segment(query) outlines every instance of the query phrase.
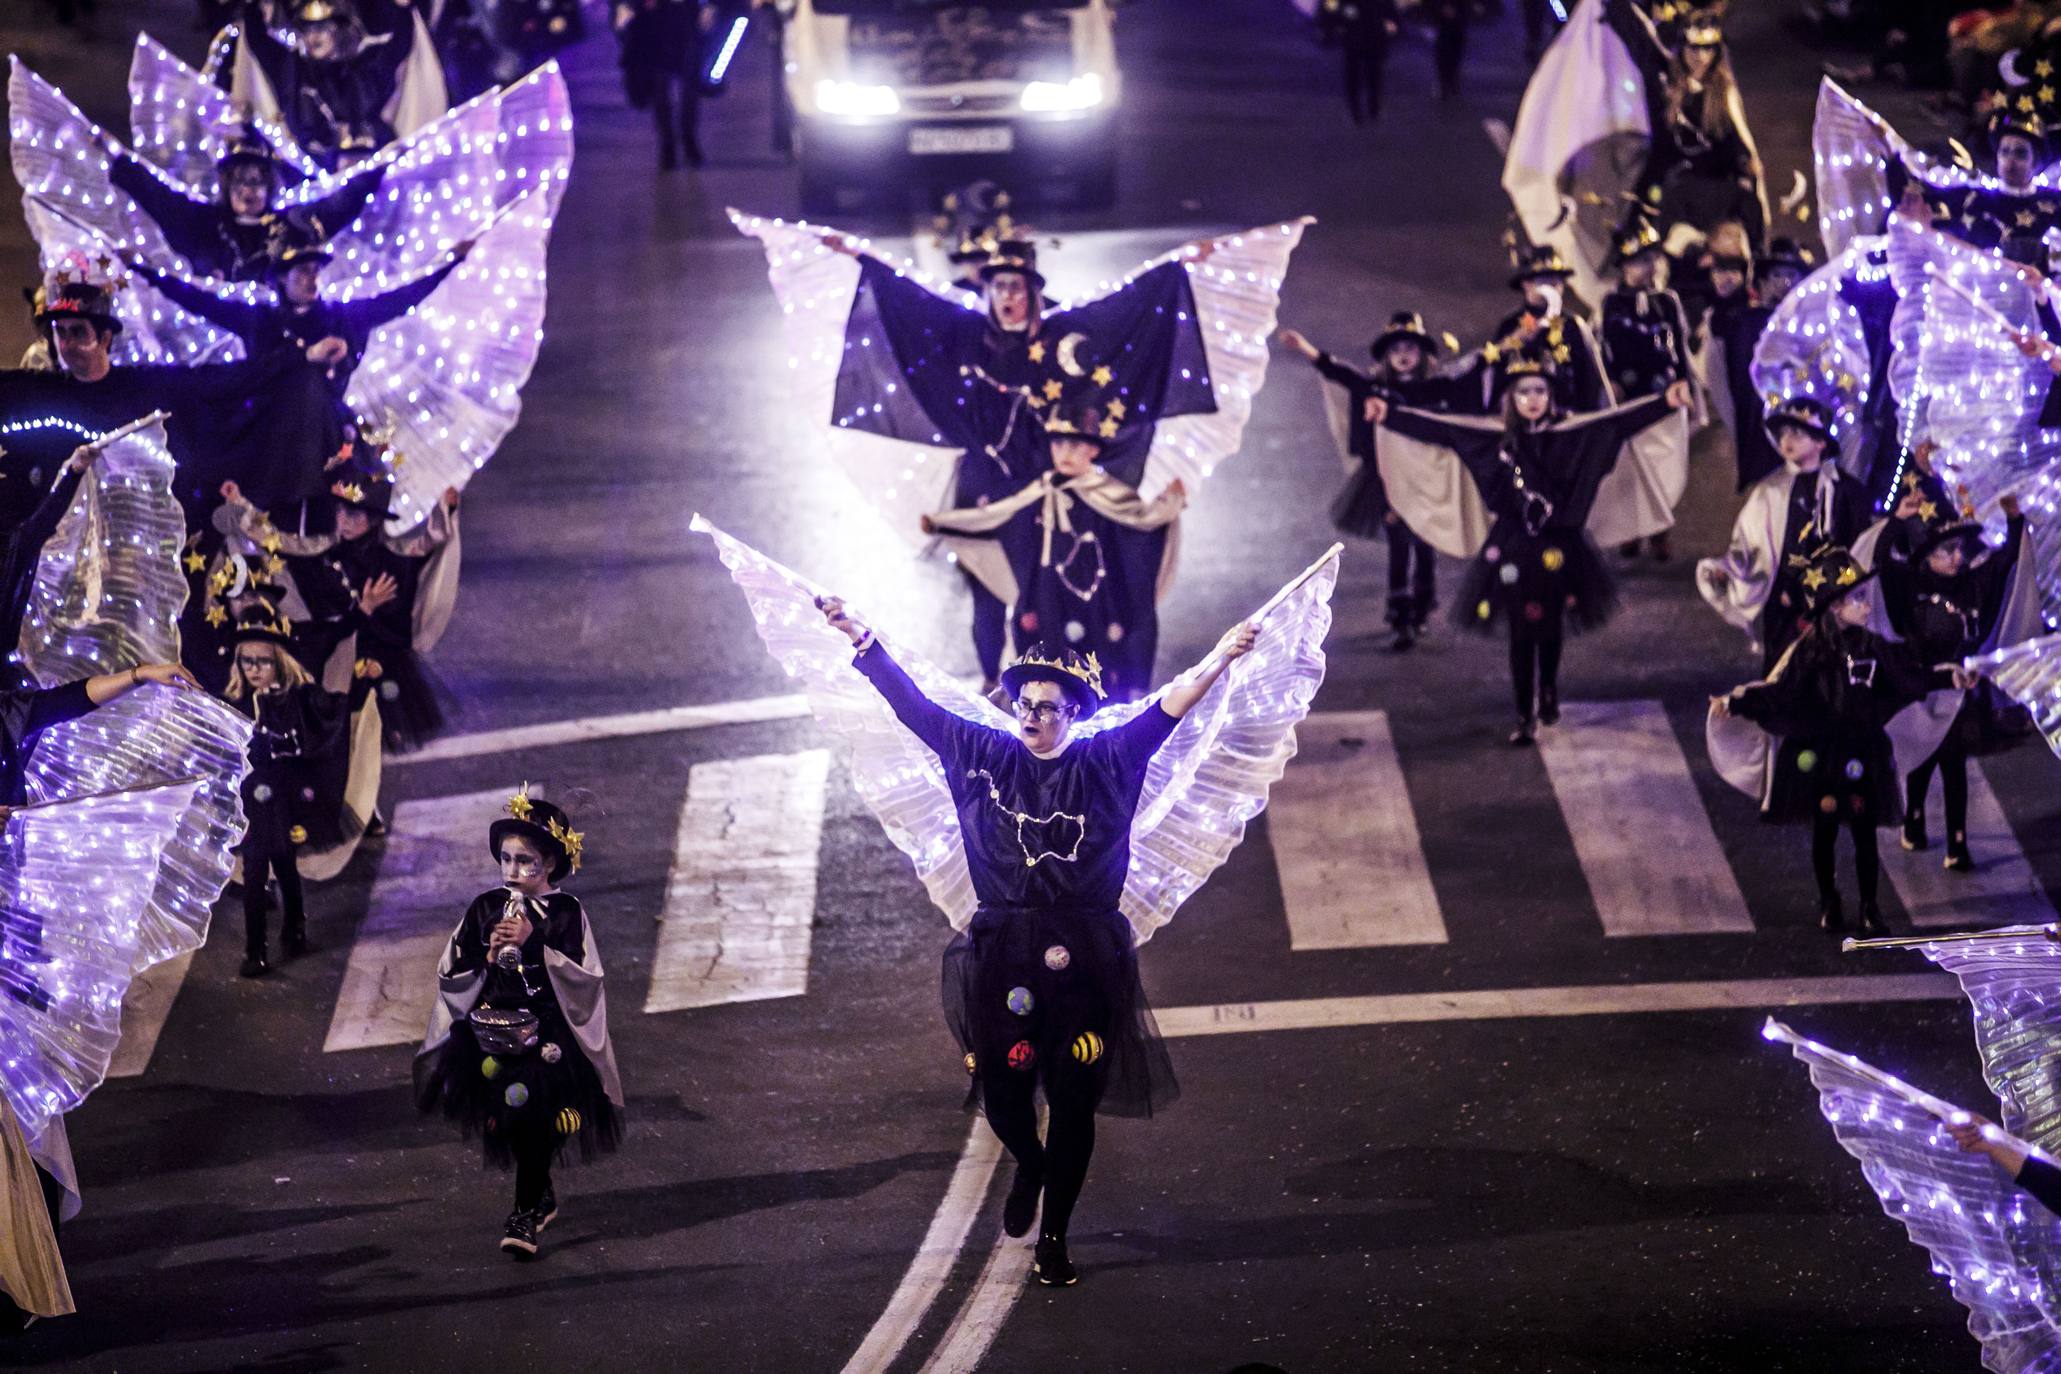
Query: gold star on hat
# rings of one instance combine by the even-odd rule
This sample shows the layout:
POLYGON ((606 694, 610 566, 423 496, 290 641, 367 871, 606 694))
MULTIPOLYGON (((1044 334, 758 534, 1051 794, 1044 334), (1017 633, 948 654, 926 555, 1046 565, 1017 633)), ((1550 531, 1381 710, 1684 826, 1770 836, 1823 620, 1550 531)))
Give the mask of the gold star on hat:
POLYGON ((1126 415, 1127 409, 1125 402, 1120 398, 1112 398, 1109 402, 1107 408, 1109 414, 1120 419, 1126 415))
POLYGON ((184 565, 189 572, 201 572, 206 566, 206 559, 196 551, 187 553, 184 560, 184 565))
POLYGON ((1114 417, 1104 418, 1098 427, 1098 431, 1101 437, 1106 438, 1114 437, 1119 427, 1118 421, 1114 417))
POLYGON ((228 619, 227 612, 221 604, 217 603, 209 606, 205 614, 206 622, 214 626, 220 626, 226 623, 228 619))
POLYGON ((1859 578, 1859 569, 1851 564, 1841 567, 1837 577, 1837 585, 1842 586, 1848 586, 1857 582, 1859 578))
POLYGON ((1815 591, 1824 585, 1826 578, 1823 572, 1815 568, 1811 568, 1804 575, 1802 580, 1806 589, 1815 591))

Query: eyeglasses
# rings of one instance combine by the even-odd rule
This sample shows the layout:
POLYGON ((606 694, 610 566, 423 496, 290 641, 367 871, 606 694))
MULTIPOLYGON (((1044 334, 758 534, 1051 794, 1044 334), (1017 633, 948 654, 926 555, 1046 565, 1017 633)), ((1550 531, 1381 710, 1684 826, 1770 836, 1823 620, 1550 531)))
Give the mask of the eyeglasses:
POLYGON ((1071 707, 1063 703, 1047 702, 1035 702, 1020 698, 1013 705, 1018 716, 1035 721, 1050 721, 1071 715, 1071 707))
POLYGON ((263 669, 268 669, 274 667, 274 660, 268 656, 251 657, 239 655, 236 659, 236 665, 243 673, 248 674, 263 669))

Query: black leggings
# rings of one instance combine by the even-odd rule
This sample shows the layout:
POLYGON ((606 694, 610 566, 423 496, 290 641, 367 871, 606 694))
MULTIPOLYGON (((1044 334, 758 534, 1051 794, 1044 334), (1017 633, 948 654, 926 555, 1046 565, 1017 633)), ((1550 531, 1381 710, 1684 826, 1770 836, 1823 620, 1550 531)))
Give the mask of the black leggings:
POLYGON ((302 886, 293 848, 276 849, 259 841, 247 841, 240 851, 243 864, 243 905, 246 927, 246 954, 262 957, 267 947, 267 871, 279 880, 283 909, 281 927, 283 935, 303 935, 305 927, 302 886))
POLYGON ((536 1208, 550 1188, 552 1161, 558 1144, 547 1127, 527 1134, 511 1143, 515 1158, 515 1208, 526 1211, 536 1208))
POLYGON ((1814 819, 1812 838, 1812 862, 1821 898, 1828 903, 1837 899, 1836 870, 1836 847, 1838 834, 1843 824, 1853 839, 1855 868, 1860 899, 1864 906, 1873 906, 1877 900, 1879 867, 1876 829, 1871 819, 1850 818, 1842 819, 1837 813, 1821 814, 1814 819))
POLYGON ((1564 641, 1561 633, 1541 634, 1531 631, 1519 632, 1513 624, 1509 645, 1510 661, 1515 701, 1520 719, 1529 720, 1535 717, 1535 680, 1537 699, 1558 703, 1557 675, 1564 641))
POLYGON ((1968 801, 1968 753, 1956 723, 1934 754, 1912 771, 1907 778, 1906 806, 1907 814, 1922 817, 1932 775, 1936 769, 1940 776, 1944 801, 1948 842, 1965 842, 1968 801))
POLYGON ((700 87, 698 73, 680 77, 662 77, 656 84, 652 102, 653 116, 662 150, 671 153, 676 147, 673 119, 673 90, 678 87, 678 139, 691 159, 699 159, 698 129, 699 121, 700 87))
POLYGON ((1465 53, 1467 34, 1467 19, 1462 18, 1439 22, 1435 32, 1433 49, 1441 97, 1450 98, 1459 94, 1461 65, 1465 53))
POLYGON ((1031 1074, 1005 1070, 983 1076, 982 1102, 990 1126, 1021 1167, 1042 1176, 1044 1192, 1040 1224, 1041 1234, 1064 1239, 1094 1149, 1096 1108, 1102 1091, 1100 1073, 1060 1068, 1045 1086, 1050 1110, 1046 1140, 1039 1142, 1035 1105, 1036 1078, 1031 1074))
POLYGON ((1355 43, 1349 40, 1343 51, 1345 92, 1349 110, 1354 121, 1378 118, 1381 110, 1385 64, 1388 58, 1387 42, 1355 43))
POLYGON ((1391 625, 1424 626, 1435 599, 1435 554, 1430 545, 1398 518, 1390 517, 1385 526, 1388 557, 1389 620, 1391 625))
POLYGON ((962 567, 961 572, 972 598, 973 610, 972 635, 984 683, 998 682, 1007 637, 1007 606, 976 577, 962 567))

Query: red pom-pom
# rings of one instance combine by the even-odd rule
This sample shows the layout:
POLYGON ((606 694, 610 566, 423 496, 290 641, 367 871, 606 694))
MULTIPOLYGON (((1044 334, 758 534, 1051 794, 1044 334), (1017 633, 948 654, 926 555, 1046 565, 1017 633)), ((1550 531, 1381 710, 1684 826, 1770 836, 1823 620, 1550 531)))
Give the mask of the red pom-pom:
POLYGON ((1008 1050, 1007 1063, 1012 1069, 1023 1070, 1030 1068, 1035 1061, 1036 1055, 1035 1049, 1028 1040, 1019 1040, 1008 1050))

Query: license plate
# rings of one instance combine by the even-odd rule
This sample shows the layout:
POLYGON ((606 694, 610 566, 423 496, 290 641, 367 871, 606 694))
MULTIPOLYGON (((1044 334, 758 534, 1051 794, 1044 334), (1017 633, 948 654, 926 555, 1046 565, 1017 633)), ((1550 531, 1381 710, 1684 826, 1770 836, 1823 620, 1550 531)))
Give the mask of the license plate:
POLYGON ((1013 129, 1004 125, 967 127, 919 127, 909 130, 909 150, 912 155, 940 155, 1006 153, 1013 149, 1013 129))

